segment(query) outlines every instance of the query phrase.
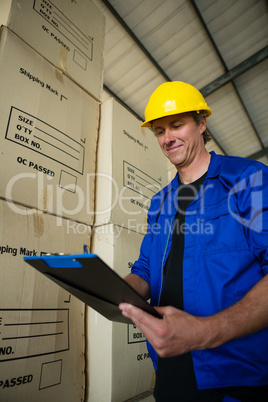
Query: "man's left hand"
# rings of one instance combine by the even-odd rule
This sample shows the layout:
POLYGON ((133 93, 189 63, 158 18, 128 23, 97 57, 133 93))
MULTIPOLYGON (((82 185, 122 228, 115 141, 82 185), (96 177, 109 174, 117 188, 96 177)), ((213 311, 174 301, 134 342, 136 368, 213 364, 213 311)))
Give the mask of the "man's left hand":
POLYGON ((196 317, 170 306, 166 307, 154 307, 163 317, 162 319, 158 319, 131 304, 122 303, 118 306, 122 310, 122 314, 132 320, 135 325, 140 329, 151 344, 160 357, 169 357, 182 354, 194 350, 205 348, 208 340, 207 325, 207 317, 196 317))

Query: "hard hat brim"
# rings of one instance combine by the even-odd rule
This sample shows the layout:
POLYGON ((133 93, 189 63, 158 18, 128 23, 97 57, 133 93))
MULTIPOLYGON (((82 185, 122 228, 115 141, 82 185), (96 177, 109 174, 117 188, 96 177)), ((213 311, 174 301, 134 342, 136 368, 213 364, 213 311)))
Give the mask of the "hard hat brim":
MULTIPOLYGON (((153 127, 153 123, 154 121, 168 116, 185 113, 198 112, 200 112, 200 110, 195 110, 191 111, 187 111, 178 113, 176 110, 174 113, 170 112, 153 120, 149 120, 145 121, 141 124, 141 127, 148 127, 152 128, 153 127)), ((210 107, 207 106, 205 109, 201 109, 206 113, 206 117, 209 117, 212 113, 210 107)))

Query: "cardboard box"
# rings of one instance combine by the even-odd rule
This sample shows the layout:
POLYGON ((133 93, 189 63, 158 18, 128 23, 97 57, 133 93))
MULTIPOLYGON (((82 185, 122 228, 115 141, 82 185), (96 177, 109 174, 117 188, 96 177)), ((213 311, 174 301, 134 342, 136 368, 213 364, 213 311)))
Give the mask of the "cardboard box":
POLYGON ((95 167, 96 150, 98 127, 99 103, 55 68, 17 36, 5 27, 0 30, 1 39, 0 44, 0 112, 1 116, 0 125, 0 142, 2 173, 0 187, 0 197, 54 214, 89 224, 93 224, 95 167))
POLYGON ((33 48, 87 91, 96 98, 100 100, 103 78, 103 54, 104 44, 105 22, 104 16, 93 2, 89 0, 78 0, 74 1, 58 0, 25 0, 20 2, 13 0, 1 0, 0 5, 0 25, 5 25, 13 31, 33 48))
POLYGON ((95 224, 100 225, 108 223, 113 223, 140 233, 145 233, 146 229, 147 214, 150 204, 151 197, 167 184, 167 167, 165 158, 152 131, 148 128, 140 128, 141 122, 131 113, 116 101, 111 98, 101 104, 101 116, 97 160, 96 203, 96 217, 95 224))
POLYGON ((85 305, 67 292, 26 263, 22 258, 25 256, 59 252, 68 253, 81 253, 83 242, 89 243, 90 227, 70 221, 62 219, 61 226, 57 226, 56 217, 30 209, 20 207, 20 213, 13 209, 15 204, 0 200, 0 336, 0 396, 1 402, 9 402, 20 401, 35 402, 60 401, 71 402, 83 400, 85 389, 85 305))
MULTIPOLYGON (((99 402, 108 401, 113 402, 124 401, 151 389, 154 376, 153 366, 147 350, 145 337, 141 331, 133 325, 111 322, 90 308, 88 308, 87 337, 87 349, 88 353, 87 360, 87 402, 99 402)), ((92 239, 92 252, 96 253, 112 268, 122 277, 129 273, 132 265, 138 256, 141 242, 143 238, 141 234, 131 231, 117 225, 110 224, 102 226, 94 227, 92 239)))

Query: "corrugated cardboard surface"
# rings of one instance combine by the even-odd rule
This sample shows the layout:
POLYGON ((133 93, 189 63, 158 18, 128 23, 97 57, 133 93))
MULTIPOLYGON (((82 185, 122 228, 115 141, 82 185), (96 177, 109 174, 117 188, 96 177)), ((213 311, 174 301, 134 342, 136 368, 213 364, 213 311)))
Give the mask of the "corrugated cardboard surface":
MULTIPOLYGON (((124 401, 151 389, 153 377, 153 366, 148 354, 144 335, 134 325, 130 325, 118 323, 113 323, 100 315, 88 307, 87 340, 88 344, 87 369, 88 384, 87 393, 87 402, 98 402, 109 401, 113 402, 124 401)), ((112 268, 121 276, 123 277, 129 273, 132 265, 138 256, 139 250, 143 235, 126 229, 117 225, 111 224, 95 227, 93 231, 92 246, 92 252, 97 254, 112 268)))
POLYGON ((167 171, 166 160, 151 129, 140 127, 141 122, 118 102, 111 98, 101 104, 101 115, 97 162, 96 205, 96 225, 107 223, 113 223, 140 233, 145 233, 147 216, 151 197, 167 184, 167 171))
POLYGON ((59 220, 53 216, 22 207, 18 210, 14 210, 14 204, 0 200, 0 207, 0 370, 0 402, 26 401, 31 402, 63 401, 68 402, 80 401, 84 399, 85 375, 85 361, 84 304, 23 261, 23 256, 57 252, 70 253, 81 253, 83 242, 89 243, 90 233, 90 227, 63 219, 59 220))
POLYGON ((105 21, 104 17, 96 5, 89 0, 77 0, 73 1, 57 0, 28 0, 24 1, 6 0, 1 0, 0 5, 0 25, 6 25, 38 52, 96 98, 100 99, 103 77, 103 59, 104 39, 105 21))
POLYGON ((27 206, 36 208, 89 224, 93 224, 95 165, 98 128, 99 104, 95 100, 48 62, 6 27, 2 27, 0 31, 1 36, 0 47, 0 112, 1 116, 0 125, 0 135, 1 163, 4 167, 1 178, 0 189, 0 197, 15 201, 27 206))

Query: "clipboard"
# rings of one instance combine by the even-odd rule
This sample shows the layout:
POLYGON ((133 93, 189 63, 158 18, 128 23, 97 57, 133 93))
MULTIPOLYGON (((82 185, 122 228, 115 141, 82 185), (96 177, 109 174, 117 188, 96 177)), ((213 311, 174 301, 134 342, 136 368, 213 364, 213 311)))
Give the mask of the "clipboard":
POLYGON ((66 255, 52 255, 36 257, 24 257, 24 260, 33 267, 73 295, 107 318, 112 321, 123 323, 133 324, 131 320, 123 316, 118 307, 121 302, 129 303, 140 308, 158 318, 163 318, 153 307, 122 278, 95 254, 89 253, 88 254, 66 255))

